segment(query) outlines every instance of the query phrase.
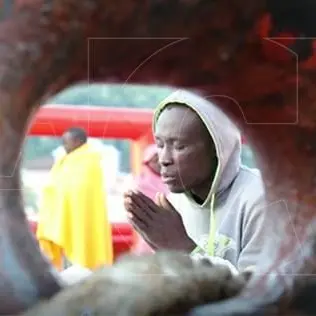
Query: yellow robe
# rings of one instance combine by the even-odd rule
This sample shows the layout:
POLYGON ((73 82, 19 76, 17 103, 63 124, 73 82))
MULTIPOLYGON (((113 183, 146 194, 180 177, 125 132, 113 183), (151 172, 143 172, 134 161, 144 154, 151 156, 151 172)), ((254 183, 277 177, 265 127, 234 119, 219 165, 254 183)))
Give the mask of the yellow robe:
POLYGON ((77 264, 87 268, 92 269, 104 264, 112 264, 113 260, 113 251, 111 227, 108 218, 104 185, 103 173, 101 163, 101 155, 93 149, 87 144, 85 144, 56 162, 51 171, 50 183, 44 189, 40 208, 37 235, 41 249, 48 257, 57 269, 62 270, 63 255, 73 264, 77 264))

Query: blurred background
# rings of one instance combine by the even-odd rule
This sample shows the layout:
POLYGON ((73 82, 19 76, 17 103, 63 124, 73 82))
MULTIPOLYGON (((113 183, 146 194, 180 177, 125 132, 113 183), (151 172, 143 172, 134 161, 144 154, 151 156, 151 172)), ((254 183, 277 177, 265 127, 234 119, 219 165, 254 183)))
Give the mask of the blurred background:
MULTIPOLYGON (((81 84, 71 87, 63 91, 46 102, 48 104, 82 106, 129 108, 155 108, 155 106, 173 91, 169 87, 154 86, 102 84, 81 84)), ((28 136, 25 142, 22 166, 22 178, 24 189, 24 199, 27 213, 30 217, 35 216, 38 211, 38 205, 42 188, 46 181, 50 170, 56 157, 63 154, 63 150, 60 138, 28 136)), ((130 143, 128 140, 106 139, 96 139, 90 138, 89 142, 94 144, 104 155, 104 172, 106 173, 109 209, 110 211, 109 215, 112 222, 119 222, 125 220, 125 213, 123 209, 122 198, 122 193, 128 186, 132 178, 130 162, 130 143)), ((248 144, 243 144, 242 160, 244 164, 251 167, 255 167, 255 163, 252 151, 248 144)))

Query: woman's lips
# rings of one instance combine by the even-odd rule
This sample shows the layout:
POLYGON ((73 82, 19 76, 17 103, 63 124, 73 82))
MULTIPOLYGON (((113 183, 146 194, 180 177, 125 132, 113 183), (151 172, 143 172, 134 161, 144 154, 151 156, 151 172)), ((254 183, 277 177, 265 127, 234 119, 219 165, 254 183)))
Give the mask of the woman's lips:
POLYGON ((161 177, 161 178, 163 182, 163 183, 167 184, 173 182, 177 181, 176 180, 176 177, 171 175, 166 175, 162 174, 161 177))

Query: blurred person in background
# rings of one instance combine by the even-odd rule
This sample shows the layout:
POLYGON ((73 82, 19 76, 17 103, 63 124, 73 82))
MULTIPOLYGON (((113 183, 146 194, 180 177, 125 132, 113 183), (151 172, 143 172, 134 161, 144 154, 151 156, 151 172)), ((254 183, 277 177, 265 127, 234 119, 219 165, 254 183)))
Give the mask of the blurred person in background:
POLYGON ((41 249, 59 271, 73 265, 89 269, 93 269, 105 264, 113 264, 113 251, 111 225, 108 219, 108 213, 102 164, 102 155, 87 142, 87 133, 81 128, 73 127, 66 131, 62 137, 64 147, 66 154, 58 158, 51 171, 49 184, 44 188, 39 213, 37 236, 41 249))
MULTIPOLYGON (((154 143, 145 149, 143 157, 141 170, 140 175, 135 178, 133 187, 141 192, 153 200, 155 200, 156 194, 160 192, 166 194, 169 192, 166 185, 162 181, 160 174, 160 165, 158 161, 157 147, 154 143)), ((140 234, 136 233, 135 236, 135 243, 132 252, 138 254, 146 253, 150 253, 155 252, 141 236, 140 234)))

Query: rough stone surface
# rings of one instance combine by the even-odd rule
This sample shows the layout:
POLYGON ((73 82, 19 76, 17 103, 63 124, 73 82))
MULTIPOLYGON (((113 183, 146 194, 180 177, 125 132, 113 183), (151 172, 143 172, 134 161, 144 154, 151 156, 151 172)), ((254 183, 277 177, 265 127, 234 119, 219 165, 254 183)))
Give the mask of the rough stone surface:
MULTIPOLYGON (((308 247, 303 252, 301 247, 305 240, 307 226, 315 218, 316 134, 316 116, 315 61, 313 57, 313 42, 307 38, 315 36, 315 3, 310 0, 193 0, 123 0, 112 1, 106 0, 34 0, 11 1, 11 5, 8 1, 2 1, 2 21, 0 25, 0 191, 1 224, 0 237, 0 291, 4 302, 0 308, 2 314, 26 309, 41 298, 50 296, 59 290, 58 284, 50 272, 48 263, 40 256, 37 247, 28 230, 22 210, 19 177, 19 155, 29 120, 44 97, 80 80, 118 82, 123 84, 132 82, 169 84, 198 90, 216 102, 244 131, 257 153, 257 159, 263 174, 271 202, 282 201, 287 202, 288 218, 287 232, 283 239, 283 244, 268 270, 251 282, 245 295, 250 295, 260 289, 261 301, 267 296, 261 294, 271 291, 270 271, 278 272, 280 290, 294 284, 293 274, 305 269, 304 258, 314 261, 308 247), (274 13, 271 33, 263 24, 262 16, 267 12, 274 13), (306 38, 297 41, 287 51, 284 47, 288 40, 275 39, 279 36, 306 38), (301 260, 297 260, 289 266, 284 265, 285 259, 293 259, 298 254, 301 260), (15 266, 15 274, 7 273, 9 267, 15 266)), ((235 302, 244 306, 253 299, 236 298, 235 302)), ((289 300, 285 300, 284 309, 289 308, 289 300)))

